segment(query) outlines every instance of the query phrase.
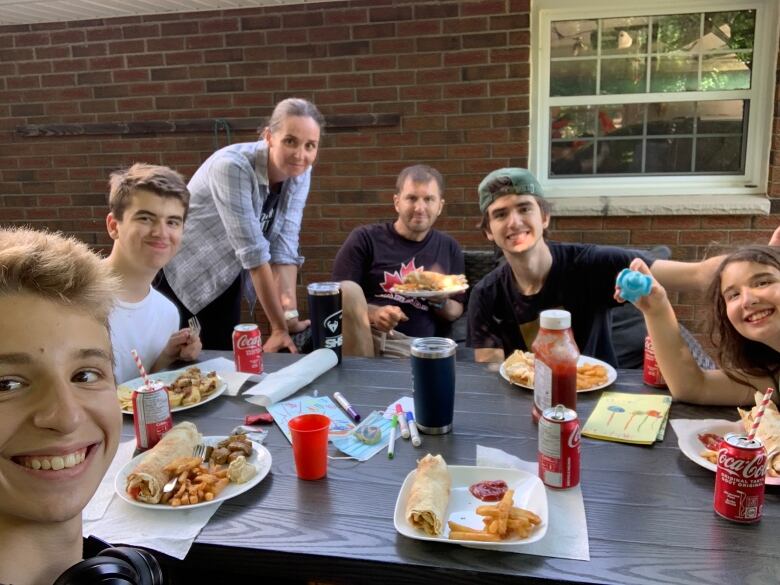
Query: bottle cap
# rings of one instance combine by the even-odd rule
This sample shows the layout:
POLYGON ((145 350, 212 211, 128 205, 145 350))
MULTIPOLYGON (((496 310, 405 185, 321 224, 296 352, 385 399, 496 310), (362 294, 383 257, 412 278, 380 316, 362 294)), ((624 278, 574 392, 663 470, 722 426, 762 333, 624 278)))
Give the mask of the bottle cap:
POLYGON ((571 316, 570 312, 563 310, 545 310, 540 313, 540 326, 545 329, 558 330, 563 330, 571 327, 571 316))

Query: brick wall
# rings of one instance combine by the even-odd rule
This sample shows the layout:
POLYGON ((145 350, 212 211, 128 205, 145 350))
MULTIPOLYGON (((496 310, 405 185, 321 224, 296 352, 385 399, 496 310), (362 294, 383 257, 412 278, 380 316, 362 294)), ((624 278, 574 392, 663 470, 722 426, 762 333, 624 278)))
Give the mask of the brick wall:
MULTIPOLYGON (((100 249, 111 244, 104 229, 106 180, 110 171, 137 161, 167 164, 189 176, 216 146, 226 144, 225 133, 178 133, 22 138, 13 132, 18 125, 265 117, 278 100, 295 94, 313 100, 325 114, 399 113, 400 125, 329 133, 324 140, 301 233, 305 282, 327 279, 336 249, 354 226, 393 217, 391 198, 396 173, 405 165, 426 161, 441 170, 447 178, 447 206, 437 226, 453 234, 465 248, 478 248, 488 244, 474 227, 478 220, 474 188, 486 172, 501 166, 527 165, 529 106, 529 0, 356 1, 8 27, 0 27, 0 223, 24 223, 71 232, 100 249)), ((678 259, 699 259, 713 243, 724 245, 766 240, 780 221, 778 213, 768 216, 558 218, 552 224, 553 237, 564 240, 643 246, 668 244, 678 259)), ((769 192, 780 200, 780 104, 775 111, 769 192)), ((680 298, 679 315, 696 330, 703 308, 690 298, 680 298)), ((233 132, 232 141, 254 140, 254 132, 233 132)))

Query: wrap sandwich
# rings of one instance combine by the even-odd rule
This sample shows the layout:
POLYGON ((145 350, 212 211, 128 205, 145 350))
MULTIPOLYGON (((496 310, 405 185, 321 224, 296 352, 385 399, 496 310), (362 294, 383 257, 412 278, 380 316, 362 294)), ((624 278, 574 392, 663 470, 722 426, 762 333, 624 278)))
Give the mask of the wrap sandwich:
POLYGON ((448 506, 451 481, 446 462, 441 455, 434 456, 428 454, 419 461, 406 506, 406 518, 409 523, 416 528, 424 530, 428 535, 437 536, 442 535, 446 512, 448 506))
POLYGON ((178 458, 192 456, 194 447, 202 441, 202 437, 194 424, 189 422, 182 422, 173 427, 154 447, 147 452, 141 461, 131 473, 127 476, 126 491, 130 496, 139 501, 150 504, 159 503, 164 485, 170 478, 164 467, 178 458))
MULTIPOLYGON (((767 474, 776 476, 780 475, 780 414, 776 405, 770 401, 767 405, 761 421, 757 430, 756 435, 763 443, 769 456, 767 468, 767 474)), ((749 433, 759 409, 759 406, 755 406, 752 410, 747 411, 742 409, 738 409, 746 433, 749 433)), ((762 402, 763 397, 760 393, 756 393, 755 398, 757 405, 762 402)))

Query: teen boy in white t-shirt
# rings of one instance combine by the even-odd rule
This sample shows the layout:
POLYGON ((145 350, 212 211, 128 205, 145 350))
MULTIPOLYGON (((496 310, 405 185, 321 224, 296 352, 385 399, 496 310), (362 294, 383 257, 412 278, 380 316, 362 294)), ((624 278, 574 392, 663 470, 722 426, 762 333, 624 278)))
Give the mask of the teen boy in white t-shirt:
POLYGON ((168 167, 138 163, 125 170, 112 173, 110 181, 109 212, 106 221, 108 233, 114 241, 112 251, 105 261, 121 279, 122 285, 117 304, 109 318, 112 342, 116 364, 115 368, 116 382, 120 383, 138 376, 138 370, 129 350, 136 349, 145 367, 151 371, 161 370, 176 360, 196 360, 202 348, 200 339, 187 328, 179 329, 179 314, 174 304, 150 285, 156 275, 178 251, 189 202, 189 194, 183 176, 168 167))

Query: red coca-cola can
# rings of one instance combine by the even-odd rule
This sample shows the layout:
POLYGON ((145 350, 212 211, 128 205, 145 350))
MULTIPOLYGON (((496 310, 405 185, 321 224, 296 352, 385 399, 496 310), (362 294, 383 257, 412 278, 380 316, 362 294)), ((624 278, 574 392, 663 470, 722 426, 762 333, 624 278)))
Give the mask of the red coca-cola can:
POLYGON ((242 372, 258 374, 263 372, 263 351, 260 330, 256 324, 240 324, 235 326, 232 338, 236 370, 242 372))
POLYGON ((655 353, 650 336, 648 335, 645 340, 644 349, 643 382, 648 385, 659 388, 666 388, 667 386, 656 360, 655 353))
POLYGON ((539 421, 538 436, 538 475, 545 485, 554 488, 564 489, 578 486, 580 479, 580 427, 577 413, 561 404, 544 410, 539 421))
POLYGON ((754 523, 760 521, 764 499, 767 453, 763 444, 759 439, 749 440, 745 436, 734 433, 726 435, 719 445, 714 497, 714 509, 717 514, 731 521, 742 523, 754 523))
POLYGON ((155 446, 166 432, 172 428, 173 424, 168 393, 163 383, 154 383, 151 387, 143 386, 135 390, 132 396, 134 427, 138 450, 145 450, 155 446))

